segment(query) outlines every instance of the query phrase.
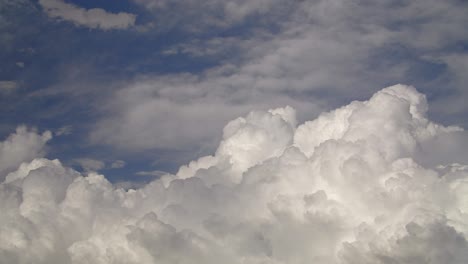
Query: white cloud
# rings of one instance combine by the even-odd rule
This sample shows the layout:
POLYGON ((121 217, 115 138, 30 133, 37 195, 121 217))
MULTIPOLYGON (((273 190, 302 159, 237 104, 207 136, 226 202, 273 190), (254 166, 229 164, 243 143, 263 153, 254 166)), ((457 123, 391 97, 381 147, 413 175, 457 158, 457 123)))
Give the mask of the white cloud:
POLYGON ((256 264, 261 263, 289 264, 310 263, 449 263, 460 264, 468 262, 468 198, 468 172, 465 164, 441 164, 455 169, 419 165, 415 159, 425 142, 440 136, 449 137, 455 133, 467 133, 456 127, 443 127, 428 120, 426 98, 412 87, 397 85, 379 91, 367 101, 354 102, 296 127, 295 111, 288 107, 267 111, 256 111, 228 123, 223 132, 223 139, 214 155, 201 158, 180 169, 177 175, 167 175, 135 190, 126 191, 115 187, 102 176, 92 173, 84 177, 54 161, 39 159, 23 165, 0 185, 0 210, 5 213, 0 214, 0 258, 9 263, 234 263, 256 264))
POLYGON ((46 131, 41 134, 37 133, 37 131, 33 129, 29 129, 24 126, 19 126, 16 130, 16 132, 8 136, 5 140, 0 142, 0 180, 3 180, 8 172, 15 170, 22 162, 30 162, 35 158, 44 156, 45 152, 45 144, 52 138, 51 131, 46 131))
POLYGON ((136 15, 124 12, 116 13, 110 13, 100 8, 85 9, 70 3, 67 3, 62 0, 40 0, 39 3, 49 17, 61 19, 72 22, 76 25, 105 30, 118 29, 127 29, 135 24, 136 15))

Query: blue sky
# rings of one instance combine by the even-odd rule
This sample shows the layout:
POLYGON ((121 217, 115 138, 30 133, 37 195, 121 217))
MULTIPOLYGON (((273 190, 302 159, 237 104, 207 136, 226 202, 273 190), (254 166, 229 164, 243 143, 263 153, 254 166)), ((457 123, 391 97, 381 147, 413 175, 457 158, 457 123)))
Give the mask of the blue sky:
POLYGON ((254 1, 140 0, 128 1, 0 0, 0 137, 5 138, 20 125, 54 133, 47 150, 47 158, 59 158, 67 164, 83 171, 83 160, 105 163, 94 167, 114 181, 139 181, 146 176, 137 176, 137 172, 162 171, 174 172, 181 165, 199 156, 212 153, 221 137, 223 127, 229 120, 253 110, 289 105, 297 109, 300 121, 310 120, 320 113, 353 101, 365 99, 384 87, 399 83, 412 85, 427 96, 429 103, 429 116, 441 124, 468 127, 468 77, 468 33, 466 29, 468 5, 465 1, 292 1, 276 0, 254 1), (124 161, 124 165, 110 168, 115 161, 124 161))

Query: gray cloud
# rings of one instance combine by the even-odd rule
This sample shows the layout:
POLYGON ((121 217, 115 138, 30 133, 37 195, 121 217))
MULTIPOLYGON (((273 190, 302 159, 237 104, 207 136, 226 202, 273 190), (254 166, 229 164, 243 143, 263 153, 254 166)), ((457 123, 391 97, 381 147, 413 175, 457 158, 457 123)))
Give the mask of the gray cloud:
POLYGON ((140 171, 136 173, 136 175, 141 176, 146 176, 161 177, 170 174, 170 173, 163 171, 158 170, 154 170, 152 171, 140 171))
POLYGON ((6 93, 6 94, 10 93, 14 91, 18 88, 18 83, 15 81, 0 81, 0 93, 6 93))
MULTIPOLYGON (((265 108, 282 105, 291 105, 308 113, 317 111, 318 107, 312 101, 306 102, 296 101, 280 93, 264 94, 244 88, 242 77, 232 76, 231 78, 222 76, 216 77, 201 78, 191 75, 178 75, 165 78, 157 78, 139 82, 118 91, 110 102, 104 106, 104 111, 112 113, 97 124, 91 135, 91 140, 96 143, 107 143, 122 149, 137 150, 156 148, 183 149, 204 146, 211 146, 221 135, 215 131, 220 131, 224 122, 253 108, 265 108)), ((250 80, 246 80, 245 86, 249 84, 250 80)))
POLYGON ((74 159, 73 162, 81 166, 82 169, 88 172, 93 171, 98 171, 104 168, 105 168, 105 163, 102 161, 89 158, 80 158, 78 159, 74 159))
POLYGON ((55 131, 55 135, 57 136, 70 135, 73 131, 73 127, 70 125, 66 125, 61 127, 55 131))
POLYGON ((105 30, 118 29, 127 29, 135 24, 136 15, 128 13, 122 12, 114 14, 115 13, 110 13, 100 8, 85 9, 70 3, 67 3, 61 0, 40 0, 39 3, 42 7, 47 15, 52 18, 56 18, 71 22, 76 25, 105 30))
MULTIPOLYGON (((278 18, 284 14, 276 14, 281 26, 279 32, 272 34, 265 28, 260 27, 246 39, 233 37, 206 39, 175 46, 166 50, 165 54, 187 54, 194 57, 220 56, 220 64, 196 74, 183 73, 164 76, 147 76, 127 85, 111 96, 103 112, 105 117, 100 120, 91 135, 93 142, 101 142, 121 148, 137 150, 156 148, 177 148, 210 145, 210 140, 220 138, 212 131, 217 131, 225 121, 251 109, 268 108, 286 104, 300 109, 300 121, 349 100, 370 96, 379 87, 390 84, 396 80, 420 83, 422 91, 432 94, 440 93, 440 89, 447 90, 447 96, 431 96, 434 106, 431 111, 437 115, 439 120, 456 117, 467 111, 465 102, 468 98, 466 84, 464 80, 465 58, 462 54, 446 55, 453 45, 468 41, 468 35, 462 26, 468 22, 465 14, 468 7, 456 1, 402 1, 396 2, 376 1, 369 5, 361 1, 297 1, 291 4, 295 8, 282 21, 278 18), (426 70, 436 64, 444 67, 434 76, 416 72, 426 70), (236 49, 236 56, 222 56, 236 49)), ((172 6, 165 2, 144 1, 150 8, 163 9, 172 6)), ((267 14, 272 1, 255 1, 254 6, 265 6, 267 14)), ((238 5, 237 1, 218 3, 213 6, 238 5)), ((249 14, 259 11, 253 6, 249 14)))
POLYGON ((175 28, 179 30, 188 31, 194 33, 199 33, 208 30, 214 30, 227 28, 242 24, 249 19, 255 19, 264 24, 278 24, 278 18, 285 18, 298 6, 296 1, 272 0, 253 0, 249 1, 241 0, 232 0, 228 1, 216 0, 209 0, 205 1, 191 0, 182 1, 176 0, 134 0, 134 2, 146 8, 149 12, 153 14, 157 30, 167 31, 175 28))
POLYGON ((110 168, 116 169, 125 167, 126 163, 125 161, 121 160, 116 160, 112 162, 110 166, 110 168))

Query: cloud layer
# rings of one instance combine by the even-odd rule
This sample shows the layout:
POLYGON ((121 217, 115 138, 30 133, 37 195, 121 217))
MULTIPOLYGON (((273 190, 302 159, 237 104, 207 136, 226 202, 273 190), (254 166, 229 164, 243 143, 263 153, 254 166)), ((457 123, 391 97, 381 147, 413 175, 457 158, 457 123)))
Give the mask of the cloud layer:
MULTIPOLYGON (((194 64, 193 73, 179 72, 168 74, 149 74, 124 83, 102 102, 97 103, 101 118, 91 133, 92 143, 102 143, 122 149, 139 150, 177 148, 210 144, 210 139, 219 138, 218 132, 227 120, 246 113, 250 109, 266 109, 283 105, 292 105, 300 113, 312 116, 340 105, 353 98, 366 98, 376 91, 375 87, 383 87, 395 81, 421 84, 418 87, 434 102, 431 114, 444 122, 451 120, 466 127, 464 114, 467 110, 466 67, 467 58, 464 49, 453 48, 468 41, 468 35, 463 25, 468 23, 467 17, 468 5, 459 1, 360 1, 284 1, 280 0, 232 1, 209 0, 205 6, 196 1, 163 1, 142 0, 136 1, 157 13, 165 13, 177 21, 178 28, 188 24, 199 29, 204 22, 210 28, 223 23, 230 25, 246 21, 253 24, 246 27, 242 34, 235 34, 224 37, 207 34, 193 40, 177 44, 161 52, 168 61, 177 60, 182 56, 216 61, 215 65, 204 67, 194 64), (260 13, 260 18, 275 20, 279 25, 273 30, 270 22, 265 26, 259 21, 247 17, 260 13), (234 19, 235 15, 217 16, 228 12, 230 6, 237 6, 236 10, 244 10, 245 15, 239 15, 239 20, 234 19), (286 13, 274 11, 277 6, 285 7, 286 13)), ((176 27, 168 22, 160 24, 176 27)))
POLYGON ((468 259, 468 168, 462 164, 445 163, 440 166, 424 166, 419 162, 421 151, 438 151, 429 143, 439 137, 450 138, 465 131, 456 127, 444 127, 428 120, 426 98, 412 87, 397 85, 378 91, 367 101, 357 101, 333 111, 322 114, 316 119, 297 126, 295 109, 289 107, 253 112, 229 122, 223 130, 223 138, 213 156, 206 156, 181 167, 176 175, 165 175, 137 190, 124 190, 115 187, 102 176, 94 173, 84 176, 64 166, 57 160, 37 159, 22 164, 16 171, 9 173, 0 187, 0 211, 5 212, 0 215, 0 258, 9 263, 277 263, 467 263, 468 259))

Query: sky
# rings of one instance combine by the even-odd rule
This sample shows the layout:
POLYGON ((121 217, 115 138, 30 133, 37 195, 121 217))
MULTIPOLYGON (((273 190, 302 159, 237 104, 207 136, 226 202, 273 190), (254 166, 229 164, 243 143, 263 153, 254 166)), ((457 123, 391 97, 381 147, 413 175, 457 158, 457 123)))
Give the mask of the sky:
POLYGON ((12 263, 139 263, 246 263, 463 263, 468 262, 468 112, 468 2, 461 0, 203 0, 38 0, 0 0, 0 211, 8 213, 0 215, 0 258, 12 263))

